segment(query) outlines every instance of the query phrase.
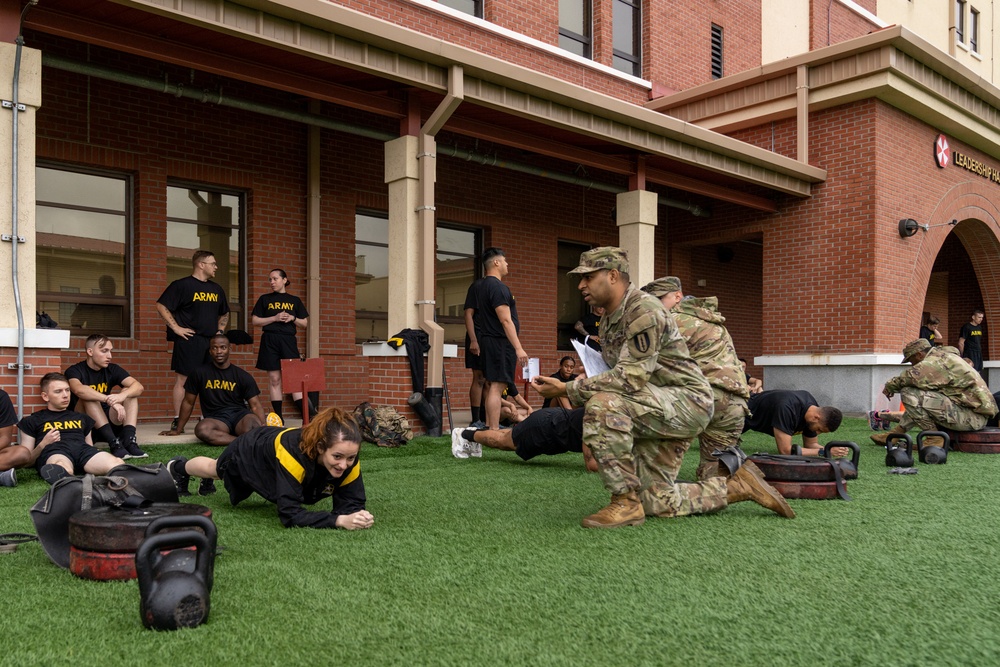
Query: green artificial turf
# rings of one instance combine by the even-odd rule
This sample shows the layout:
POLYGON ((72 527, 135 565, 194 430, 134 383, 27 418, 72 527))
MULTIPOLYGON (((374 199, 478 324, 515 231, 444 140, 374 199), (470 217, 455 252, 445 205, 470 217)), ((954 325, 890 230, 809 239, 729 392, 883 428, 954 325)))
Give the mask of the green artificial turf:
MULTIPOLYGON (((709 516, 648 520, 644 526, 607 531, 582 530, 578 520, 603 506, 608 498, 596 475, 585 473, 580 455, 570 454, 523 463, 511 453, 486 450, 482 459, 454 460, 446 438, 421 438, 396 451, 363 446, 362 462, 374 528, 358 532, 282 528, 272 507, 257 496, 232 509, 223 493, 189 500, 211 506, 224 550, 218 557, 210 620, 199 628, 170 633, 144 630, 139 619, 137 582, 83 582, 52 564, 37 544, 24 545, 13 555, 1 555, 0 664, 261 665, 472 665, 992 665, 1000 653, 1000 585, 993 571, 998 553, 997 521, 1000 456, 951 453, 946 466, 920 466, 917 476, 887 475, 882 449, 869 444, 867 422, 848 418, 835 436, 862 444, 861 477, 848 485, 854 502, 791 500, 799 517, 788 521, 746 502, 709 516)), ((0 489, 0 532, 33 532, 27 509, 48 487, 31 471, 21 471, 16 489, 0 489)), ((149 448, 155 460, 213 451, 203 447, 166 445, 149 448)), ((743 444, 746 451, 773 450, 773 441, 751 433, 743 444)), ((681 476, 691 478, 698 454, 690 452, 681 476)))

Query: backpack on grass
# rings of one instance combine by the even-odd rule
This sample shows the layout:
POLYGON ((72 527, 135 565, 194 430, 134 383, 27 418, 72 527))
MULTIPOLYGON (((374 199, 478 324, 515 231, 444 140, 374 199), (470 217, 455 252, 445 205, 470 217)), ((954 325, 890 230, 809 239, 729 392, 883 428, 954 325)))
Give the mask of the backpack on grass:
POLYGON ((361 434, 364 440, 382 447, 399 447, 406 444, 413 436, 409 421, 394 408, 390 406, 375 406, 367 402, 363 402, 355 408, 353 414, 360 428, 361 434))

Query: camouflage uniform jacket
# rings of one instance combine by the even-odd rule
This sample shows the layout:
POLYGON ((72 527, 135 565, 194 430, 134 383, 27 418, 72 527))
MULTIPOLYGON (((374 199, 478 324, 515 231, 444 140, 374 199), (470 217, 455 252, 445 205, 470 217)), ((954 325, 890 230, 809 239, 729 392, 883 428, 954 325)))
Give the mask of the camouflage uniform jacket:
POLYGON ((744 398, 749 398, 750 392, 731 337, 724 325, 725 319, 717 310, 718 302, 716 296, 706 298, 686 299, 677 304, 672 312, 681 335, 685 339, 690 355, 698 364, 702 372, 712 386, 744 398))
POLYGON ((957 404, 970 409, 979 414, 991 416, 997 413, 997 405, 987 386, 978 372, 958 355, 953 353, 946 347, 936 347, 928 351, 926 358, 886 383, 885 387, 894 394, 904 387, 913 387, 919 389, 936 391, 950 398, 957 404))
POLYGON ((566 384, 567 395, 574 405, 582 405, 597 392, 609 392, 627 395, 634 393, 648 385, 652 388, 674 386, 691 388, 693 394, 700 394, 712 403, 711 388, 690 354, 673 318, 667 312, 657 298, 630 285, 619 307, 613 312, 605 314, 601 320, 599 334, 602 346, 602 357, 611 369, 596 376, 576 380, 566 384))

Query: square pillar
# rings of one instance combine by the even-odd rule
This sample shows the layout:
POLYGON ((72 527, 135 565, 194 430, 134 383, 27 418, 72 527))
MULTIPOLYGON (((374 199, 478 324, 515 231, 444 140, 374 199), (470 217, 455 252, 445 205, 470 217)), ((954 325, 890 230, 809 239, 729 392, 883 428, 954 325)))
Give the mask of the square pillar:
MULTIPOLYGON (((36 304, 35 183, 36 112, 41 103, 41 51, 22 47, 18 91, 18 103, 25 105, 25 110, 17 112, 18 127, 17 148, 17 236, 24 238, 26 242, 17 244, 18 282, 25 329, 34 329, 36 304)), ((12 175, 10 166, 14 148, 12 116, 15 112, 10 109, 1 109, 0 117, 0 162, 9 168, 0 169, 0 234, 11 236, 13 231, 12 218, 12 175)), ((9 101, 13 99, 13 79, 16 45, 11 43, 0 43, 0 98, 9 101)), ((17 329, 17 320, 13 289, 0 290, 0 329, 17 329)), ((3 283, 12 284, 12 253, 16 240, 0 242, 0 275, 3 283)))
POLYGON ((388 336, 406 328, 419 329, 420 322, 417 303, 419 291, 420 224, 417 211, 419 200, 418 138, 414 136, 404 136, 385 143, 385 181, 388 186, 389 201, 388 276, 388 336))
POLYGON ((619 245, 628 252, 631 282, 640 287, 656 279, 654 262, 655 246, 655 229, 657 225, 657 217, 658 197, 657 193, 641 190, 635 190, 618 194, 616 203, 617 217, 617 224, 619 228, 619 245))

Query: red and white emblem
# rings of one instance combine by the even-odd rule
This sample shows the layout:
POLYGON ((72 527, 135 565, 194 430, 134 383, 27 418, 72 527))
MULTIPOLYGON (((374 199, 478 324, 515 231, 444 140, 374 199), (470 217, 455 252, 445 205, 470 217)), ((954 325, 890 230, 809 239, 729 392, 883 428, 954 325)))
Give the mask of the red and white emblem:
POLYGON ((951 150, 947 140, 943 134, 939 134, 935 143, 935 157, 938 168, 944 168, 951 162, 951 150))

